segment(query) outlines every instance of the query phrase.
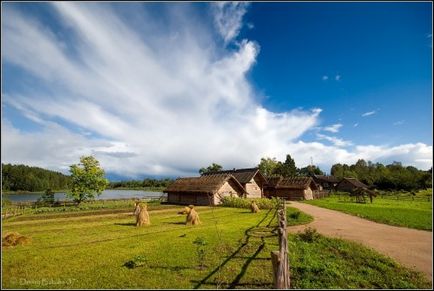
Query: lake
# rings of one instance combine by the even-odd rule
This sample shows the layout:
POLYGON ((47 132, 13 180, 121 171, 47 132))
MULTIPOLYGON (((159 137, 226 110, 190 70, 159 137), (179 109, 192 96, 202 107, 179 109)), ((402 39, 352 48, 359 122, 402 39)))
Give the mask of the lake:
MULTIPOLYGON (((96 197, 96 200, 109 199, 115 199, 136 198, 159 197, 167 195, 167 194, 160 192, 154 192, 139 190, 104 190, 100 196, 96 197)), ((7 199, 13 202, 34 202, 38 200, 44 193, 26 193, 24 194, 2 194, 2 197, 7 199)), ((59 201, 68 200, 72 200, 65 197, 65 192, 55 192, 54 196, 56 200, 61 200, 59 201)))

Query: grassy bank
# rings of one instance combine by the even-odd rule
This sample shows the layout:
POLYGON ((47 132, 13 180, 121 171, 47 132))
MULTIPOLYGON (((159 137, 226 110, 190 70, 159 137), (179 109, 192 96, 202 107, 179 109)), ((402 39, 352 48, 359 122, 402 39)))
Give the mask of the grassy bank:
MULTIPOLYGON (((333 195, 326 198, 316 200, 304 201, 306 203, 326 208, 340 211, 374 221, 391 225, 400 226, 424 230, 428 230, 432 231, 432 202, 417 200, 400 200, 392 195, 388 195, 387 197, 379 197, 375 198, 372 204, 368 202, 364 204, 358 203, 346 196, 342 195, 333 195)), ((426 195, 425 191, 422 195, 426 195)))
MULTIPOLYGON (((202 222, 200 226, 184 226, 185 216, 176 214, 180 206, 156 206, 150 213, 151 226, 138 228, 134 224, 134 218, 131 214, 116 213, 119 209, 113 208, 109 214, 101 210, 84 211, 77 213, 52 213, 25 215, 3 221, 3 233, 14 231, 31 238, 31 243, 27 245, 3 248, 2 288, 214 288, 272 288, 272 276, 270 252, 279 248, 274 227, 276 222, 273 208, 253 215, 248 209, 217 207, 196 207, 202 222), (203 250, 206 255, 200 260, 199 250, 203 250)), ((320 237, 309 242, 296 235, 289 235, 292 282, 292 287, 301 288, 313 286, 321 288, 379 288, 421 288, 429 286, 419 273, 412 272, 373 251, 352 243, 320 237)), ((294 223, 302 222, 300 213, 295 219, 294 223)))

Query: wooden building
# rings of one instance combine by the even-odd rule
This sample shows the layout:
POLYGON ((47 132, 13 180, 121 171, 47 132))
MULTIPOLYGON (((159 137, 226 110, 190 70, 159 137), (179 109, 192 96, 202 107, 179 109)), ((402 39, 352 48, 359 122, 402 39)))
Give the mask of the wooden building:
POLYGON ((340 181, 336 187, 336 190, 339 191, 347 192, 351 192, 357 189, 358 188, 362 188, 366 189, 369 187, 355 178, 343 178, 341 182, 340 181))
POLYGON ((315 182, 319 187, 319 190, 328 190, 330 191, 335 190, 336 187, 339 182, 339 179, 333 176, 317 175, 313 175, 312 177, 315 182))
POLYGON ((246 193, 243 186, 230 174, 214 174, 210 175, 205 175, 198 177, 178 178, 163 191, 168 194, 168 203, 175 204, 182 204, 187 205, 191 204, 196 205, 216 205, 221 203, 221 199, 226 196, 231 196, 244 197, 246 193))
POLYGON ((313 200, 315 192, 319 191, 318 185, 314 181, 311 177, 295 177, 285 178, 281 177, 273 177, 268 179, 268 183, 265 188, 265 197, 282 197, 288 200, 313 200))
POLYGON ((219 174, 231 174, 243 187, 246 193, 246 198, 259 198, 264 197, 264 187, 267 181, 267 180, 260 172, 258 168, 247 168, 243 169, 237 169, 222 171, 207 173, 203 174, 203 176, 219 174))

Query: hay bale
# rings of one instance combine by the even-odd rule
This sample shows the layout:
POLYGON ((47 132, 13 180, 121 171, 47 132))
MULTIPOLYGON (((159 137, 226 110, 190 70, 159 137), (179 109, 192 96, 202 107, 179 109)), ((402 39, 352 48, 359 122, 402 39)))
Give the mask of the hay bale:
POLYGON ((30 243, 31 242, 31 238, 27 237, 16 232, 10 232, 12 233, 7 233, 2 239, 2 246, 8 247, 9 246, 25 245, 30 243))

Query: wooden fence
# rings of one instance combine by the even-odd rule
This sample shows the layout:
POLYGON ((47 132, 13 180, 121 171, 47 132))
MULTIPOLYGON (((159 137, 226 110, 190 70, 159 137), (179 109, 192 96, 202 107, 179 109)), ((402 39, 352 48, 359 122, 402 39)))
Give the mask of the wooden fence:
POLYGON ((286 211, 285 200, 281 199, 277 210, 278 222, 279 247, 279 251, 275 251, 271 252, 271 257, 273 269, 273 281, 275 289, 289 289, 290 287, 289 261, 288 254, 288 239, 287 230, 286 211))

